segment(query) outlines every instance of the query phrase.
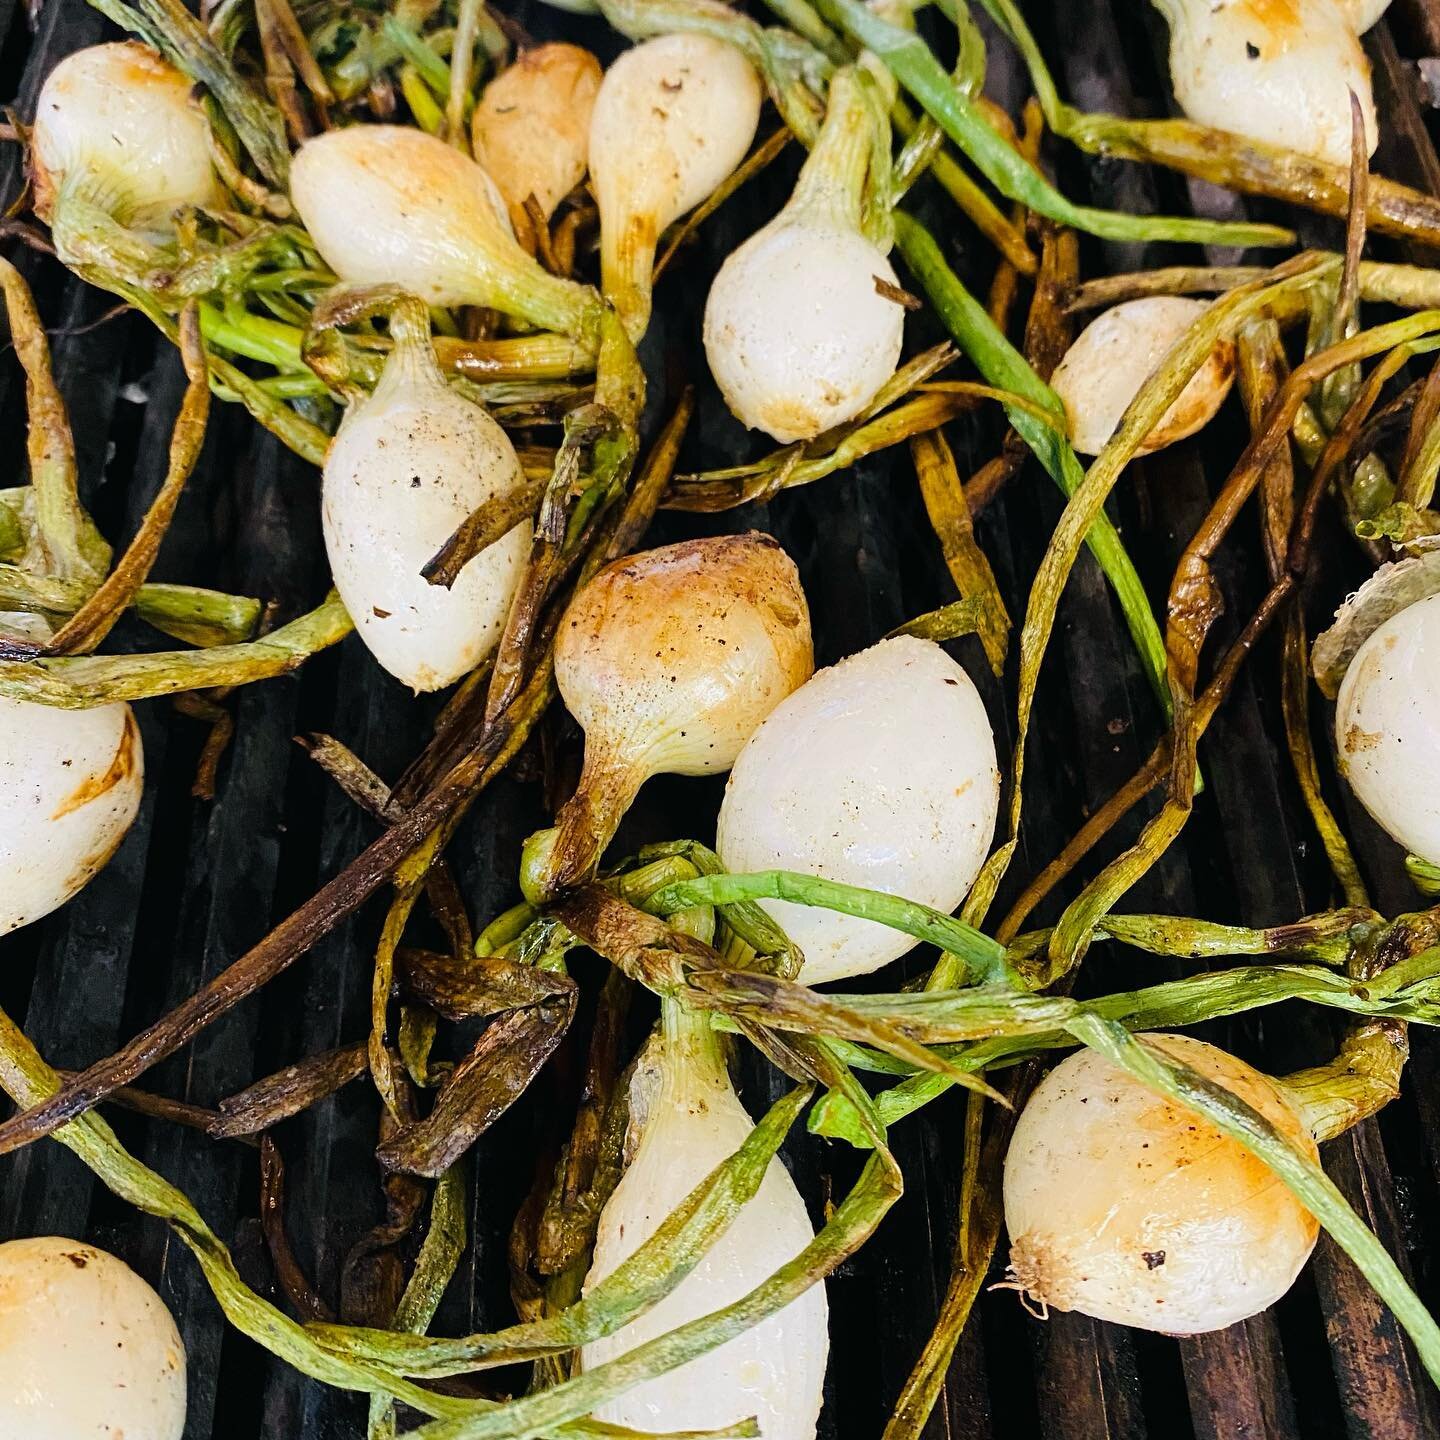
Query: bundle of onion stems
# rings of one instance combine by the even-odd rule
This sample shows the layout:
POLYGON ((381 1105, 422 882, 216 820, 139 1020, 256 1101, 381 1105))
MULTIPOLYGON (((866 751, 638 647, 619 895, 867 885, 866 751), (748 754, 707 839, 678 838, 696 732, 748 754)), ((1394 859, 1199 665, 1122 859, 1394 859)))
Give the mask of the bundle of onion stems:
POLYGON ((164 486, 119 562, 79 502, 72 441, 35 307, 17 270, 0 273, 30 403, 29 483, 0 493, 0 853, 9 863, 0 930, 28 924, 66 902, 112 853, 136 813, 144 777, 132 704, 263 681, 356 631, 376 663, 416 691, 452 689, 429 743, 392 786, 333 738, 314 737, 310 754, 384 829, 337 877, 188 1000, 80 1074, 61 1075, 0 1016, 0 1083, 20 1109, 0 1127, 0 1152, 53 1137, 190 1247, 230 1321, 310 1377, 370 1396, 369 1433, 439 1440, 631 1433, 814 1435, 827 1356, 825 1278, 871 1236, 905 1185, 888 1132, 956 1085, 967 1090, 959 1253, 939 1324, 895 1406, 889 1438, 919 1435, 1006 1226, 1010 1284, 1031 1304, 1179 1334, 1218 1329, 1285 1294, 1324 1227, 1390 1306, 1440 1381, 1440 1328, 1320 1165, 1317 1148, 1398 1094, 1411 1024, 1440 1024, 1440 909, 1378 914, 1334 810, 1330 758, 1316 750, 1311 681, 1335 704, 1335 766, 1400 847, 1421 897, 1440 895, 1440 805, 1431 782, 1440 698, 1440 392, 1423 359, 1440 344, 1440 271, 1370 257, 1369 232, 1434 243, 1440 202, 1368 172, 1376 124, 1346 5, 1305 76, 1349 75, 1343 110, 1241 136, 1206 127, 1229 75, 1182 68, 1204 7, 1166 3, 1182 121, 1135 122, 1066 105, 1015 0, 982 0, 992 42, 1016 46, 1036 96, 1021 128, 983 96, 987 43, 969 6, 773 0, 765 17, 709 0, 597 0, 625 46, 608 69, 578 45, 538 45, 479 0, 222 0, 202 21, 176 0, 92 0, 131 37, 65 59, 15 133, 31 175, 29 239, 143 315, 181 350, 189 380, 164 486), (379 1096, 378 1173, 414 1184, 412 1268, 388 1313, 329 1319, 272 1226, 288 1311, 251 1290, 191 1202, 125 1150, 95 1107, 113 1100, 239 1138, 266 1132, 364 1075, 379 1096), (1129 910, 1124 899, 1182 833, 1203 783, 1197 747, 1263 633, 1277 630, 1289 758, 1332 871, 1335 908, 1263 930, 1129 910), (741 532, 642 550, 656 510, 740 511, 904 444, 958 596, 836 665, 815 671, 808 601, 794 562, 767 536, 741 532), (1160 737, 1144 765, 1024 887, 1006 881, 1026 812, 1026 742, 1043 662, 1082 545, 1097 559, 1155 694, 1160 737), (258 600, 147 580, 200 446, 212 397, 236 404, 314 466, 334 589, 306 613, 276 624, 258 600), (455 1339, 425 1333, 464 1249, 464 1156, 545 1066, 577 1017, 576 954, 608 962, 571 1138, 516 1223, 515 1325, 455 1339), (172 1105, 133 1085, 382 891, 368 1036, 260 1080, 210 1113, 172 1105), (680 474, 691 393, 645 445, 643 344, 692 231, 788 148, 806 152, 788 202, 729 256, 710 288, 696 348, 737 420, 769 437, 743 467, 680 474), (580 781, 516 859, 519 902, 476 933, 445 854, 463 815, 561 701, 585 733, 580 781), (1205 427, 1237 381, 1251 434, 1154 608, 1105 506, 1131 461, 1205 427), (1282 227, 1102 211, 1069 201, 1038 163, 1046 137, 1322 210, 1345 222, 1344 249, 1298 252, 1282 227), (1064 496, 1017 633, 971 521, 1033 456, 1064 496), (1347 1012, 1345 1040, 1311 1069, 1274 1078, 1175 1029, 1290 1001, 1347 1012), (610 843, 650 777, 731 772, 711 848, 687 837, 620 857, 610 843), (1077 236, 1264 248, 1267 265, 1162 269, 1081 281, 1077 236), (809 1131, 863 1152, 859 1179, 816 1229, 777 1152, 802 1115, 809 1131), (1225 649, 1206 643, 1224 602, 1212 562, 1255 499, 1268 569, 1262 602, 1225 649), (1086 952, 1107 941, 1205 966, 1190 977, 1081 1001, 1070 995, 1086 952), (1317 639, 1304 608, 1320 528, 1339 530, 1374 573, 1317 639), (1001 756, 973 679, 940 645, 967 635, 1014 694, 1013 747, 1001 756), (998 456, 965 480, 943 427, 992 403, 1011 427, 998 456), (750 1045, 795 1084, 756 1124, 734 1094, 726 1057, 750 1045), (1049 927, 1026 927, 1123 819, 1157 793, 1135 841, 1088 871, 1049 927), (936 230, 994 248, 988 303, 966 289, 936 230), (188 648, 95 654, 127 611, 188 648), (518 1398, 432 1382, 519 1362, 533 1375, 518 1398), (848 987, 921 944, 937 957, 911 982, 848 987), (639 991, 659 997, 654 1036, 632 1057, 622 1041, 639 991), (463 1059, 438 1059, 442 1024, 489 1020, 463 1059), (446 950, 415 942, 428 909, 446 950), (1023 349, 1007 338, 1027 285, 1023 349))

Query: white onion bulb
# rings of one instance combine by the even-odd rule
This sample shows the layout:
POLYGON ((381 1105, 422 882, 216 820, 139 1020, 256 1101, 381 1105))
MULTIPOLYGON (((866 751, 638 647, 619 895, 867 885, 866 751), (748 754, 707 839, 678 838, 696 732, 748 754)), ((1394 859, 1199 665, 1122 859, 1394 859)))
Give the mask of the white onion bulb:
POLYGON ((600 213, 603 287, 633 339, 644 333, 650 314, 651 271, 658 238, 668 225, 707 199, 743 160, 757 129, 762 93, 758 76, 742 52, 724 41, 696 34, 672 34, 648 40, 623 53, 606 72, 592 117, 589 152, 593 186, 600 213))
POLYGON ((38 96, 31 146, 36 214, 50 221, 57 200, 69 192, 107 211, 126 226, 163 238, 171 233, 173 212, 184 206, 216 205, 223 197, 210 160, 208 123, 189 79, 147 47, 131 41, 92 46, 67 56, 49 74, 38 96))
MULTIPOLYGON (((735 1093, 716 1041, 703 1021, 667 1019, 667 1036, 647 1049, 632 1086, 632 1132, 640 1130, 632 1160, 601 1215, 587 1291, 629 1258, 697 1184, 744 1143, 754 1126, 735 1093), (637 1106, 637 1092, 652 1092, 637 1106)), ((811 1440, 815 1434, 828 1349, 825 1285, 817 1283, 783 1310, 707 1354, 633 1388, 596 1410, 595 1419, 647 1432, 714 1430, 755 1416, 765 1440, 811 1440)), ((582 1368, 588 1371, 654 1338, 738 1300, 798 1254, 814 1238, 810 1220, 793 1181, 778 1158, 772 1159, 757 1192, 688 1276, 669 1295, 613 1335, 583 1347, 582 1368)))
POLYGON ((598 61, 590 52, 572 44, 550 43, 522 51, 511 65, 486 86, 473 115, 472 138, 475 157, 495 181, 513 212, 533 196, 547 220, 563 198, 581 182, 587 171, 590 120, 603 75, 598 61))
MULTIPOLYGON (((1284 1296, 1313 1250, 1319 1224, 1262 1161, 1192 1112, 1155 1093, 1101 1056, 1082 1050, 1062 1061, 1037 1088, 1018 1120, 1006 1159, 1003 1188, 1013 1279, 1034 1302, 1061 1310, 1076 1310, 1100 1320, 1173 1334, 1196 1334, 1223 1328, 1257 1313, 1284 1296)), ((1319 1150, 1296 1109, 1274 1081, 1224 1051, 1184 1035, 1151 1034, 1145 1040, 1245 1101, 1314 1160, 1319 1150)))
POLYGON ((129 705, 120 703, 79 710, 66 710, 0 696, 0 871, 6 878, 0 889, 0 936, 42 917, 70 900, 112 857, 136 816, 143 788, 143 753, 139 730, 129 705))
MULTIPOLYGON (((993 738, 982 702, 966 672, 932 641, 897 636, 820 671, 771 713, 741 751, 728 782, 718 822, 717 848, 727 870, 737 874, 780 867, 895 894, 950 912, 965 898, 987 856, 996 822, 1000 779, 993 738)), ((812 984, 871 972, 914 947, 914 939, 877 922, 786 901, 760 902, 806 956, 800 979, 812 984)))
POLYGON ((525 520, 468 562, 451 588, 427 583, 420 570, 469 514, 491 498, 525 485, 522 466, 505 432, 483 408, 451 390, 439 368, 426 329, 397 316, 391 322, 396 342, 374 392, 349 410, 328 452, 323 470, 322 515, 325 543, 335 585, 365 644, 384 668, 417 692, 442 688, 475 668, 497 644, 528 555, 531 526, 525 520))
POLYGON ((903 342, 904 308, 877 290, 876 280, 898 287, 898 280, 884 253, 861 230, 861 204, 872 131, 871 113, 849 70, 841 70, 832 82, 826 122, 788 203, 778 216, 727 257, 710 290, 704 318, 704 341, 710 368, 731 411, 742 421, 783 443, 810 438, 859 414, 894 372, 903 342))
POLYGON ((27 1440, 181 1440, 186 1414, 186 1359, 183 1344, 170 1313, 153 1289, 119 1259, 97 1248, 58 1236, 9 1241, 0 1246, 0 1435, 27 1440))
POLYGON ((594 865, 644 781, 655 774, 705 775, 728 769, 745 742, 770 711, 811 675, 813 660, 808 607, 795 565, 772 538, 754 533, 685 542, 628 557, 603 569, 575 597, 561 622, 555 648, 555 676, 562 698, 585 732, 585 760, 577 791, 557 817, 557 829, 533 838, 525 865, 527 894, 544 895, 584 877, 594 865))
POLYGON ((551 330, 575 335, 598 322, 598 300, 588 288, 547 273, 515 242, 502 195, 482 167, 436 137, 406 126, 356 125, 323 133, 306 142, 295 155, 291 171, 291 196, 296 209, 326 263, 349 285, 394 285, 436 306, 476 305, 497 310, 551 330))
MULTIPOLYGON (((1205 302, 1182 297, 1156 296, 1126 301, 1101 314, 1080 333, 1054 372, 1050 384, 1064 404, 1072 445, 1080 454, 1097 455, 1113 435, 1132 401, 1173 347, 1208 308, 1205 302)), ((1228 341, 1218 345, 1139 448, 1138 454, 1151 453, 1194 434, 1211 420, 1230 391, 1234 372, 1234 346, 1228 341)))
POLYGON ((1440 788, 1434 781, 1440 754, 1440 593, 1403 608, 1380 624, 1360 646, 1344 675, 1336 707, 1336 738, 1342 772, 1365 808, 1388 833, 1412 853, 1433 864, 1440 864, 1440 788))
POLYGON ((1360 99, 1369 153, 1373 153, 1378 138, 1369 65, 1354 28, 1373 14, 1373 5, 1355 5, 1353 12, 1332 0, 1291 0, 1262 4, 1244 0, 1154 0, 1170 24, 1170 68, 1175 99, 1191 120, 1349 168, 1352 127, 1349 91, 1360 99))

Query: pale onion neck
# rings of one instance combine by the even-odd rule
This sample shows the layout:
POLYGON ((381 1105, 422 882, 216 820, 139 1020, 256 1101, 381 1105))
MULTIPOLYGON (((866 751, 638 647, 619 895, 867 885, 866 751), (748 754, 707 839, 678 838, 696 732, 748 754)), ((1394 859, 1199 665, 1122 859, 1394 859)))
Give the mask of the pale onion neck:
POLYGON ((859 231, 861 225, 865 183, 874 149, 874 117, 856 72, 848 68, 838 71, 832 81, 824 124, 800 175, 784 213, 792 218, 799 215, 822 217, 842 227, 859 231))
POLYGON ((720 1036, 715 1031, 708 1013, 689 1009, 676 998, 661 997, 661 1028, 663 1061, 666 1085, 688 1090, 701 1086, 730 1089, 731 1083, 720 1036))

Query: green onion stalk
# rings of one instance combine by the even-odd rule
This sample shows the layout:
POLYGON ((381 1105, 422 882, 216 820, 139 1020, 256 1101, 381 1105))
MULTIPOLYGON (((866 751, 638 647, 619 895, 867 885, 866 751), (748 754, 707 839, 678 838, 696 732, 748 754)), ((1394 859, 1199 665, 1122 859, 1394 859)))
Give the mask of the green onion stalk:
POLYGON ((317 608, 258 639, 204 649, 132 655, 85 655, 42 657, 26 661, 0 660, 0 695, 66 709, 79 709, 200 689, 232 686, 289 673, 318 651, 338 643, 354 627, 339 598, 332 592, 317 608))
MULTIPOLYGON (((1344 219, 1349 213, 1351 201, 1350 175, 1344 166, 1183 119, 1137 120, 1109 114, 1082 112, 1064 102, 1016 0, 980 0, 1016 46, 1028 68, 1032 85, 1051 130, 1088 153, 1163 165, 1232 190, 1276 198, 1344 219)), ((1374 232, 1399 236, 1433 247, 1440 239, 1440 204, 1435 197, 1381 177, 1369 177, 1366 199, 1366 223, 1374 232)))
MULTIPOLYGON (((946 264, 932 237, 908 213, 897 211, 894 219, 897 248, 931 298, 950 333, 992 386, 1016 394, 1029 404, 1010 406, 1010 421, 1068 496, 1078 487, 1083 471, 1064 437, 1064 411, 1057 397, 1019 354, 946 264)), ((794 73, 781 70, 773 63, 772 33, 714 0, 606 0, 605 16, 626 34, 637 37, 680 30, 715 35, 739 46, 760 66, 773 93, 790 95, 781 112, 803 142, 811 143, 818 130, 813 109, 804 103, 805 85, 794 73), (798 129, 790 117, 797 114, 802 118, 798 129)), ((1099 512, 1087 539, 1116 591, 1153 689, 1168 713, 1169 692, 1165 674, 1164 643, 1138 575, 1109 519, 1099 512)), ((811 68, 825 74, 829 63, 817 49, 819 63, 811 68)), ((1024 163, 1008 145, 994 137, 1014 161, 1024 163)), ((898 35, 923 47, 923 43, 901 30, 898 35)), ((947 90, 951 81, 940 72, 947 90)))
MULTIPOLYGON (((173 433, 166 476, 131 545, 112 567, 112 553, 79 500, 76 457, 67 414, 51 371, 48 345, 28 287, 14 267, 0 260, 0 278, 14 343, 28 381, 30 485, 0 493, 0 509, 9 525, 0 566, 0 609, 42 616, 53 632, 46 641, 7 641, 1 665, 0 695, 75 708, 189 688, 189 676, 215 674, 240 678, 259 653, 275 663, 276 649, 249 649, 260 615, 259 601, 195 587, 149 583, 148 576, 184 486, 197 462, 206 430, 208 365, 196 307, 190 305, 174 328, 190 381, 173 433), (219 647, 157 655, 97 657, 91 654, 124 612, 131 609, 161 630, 195 645, 219 647)), ((280 639, 280 649, 327 641, 327 633, 348 628, 348 617, 329 611, 318 625, 304 625, 280 639)))
MULTIPOLYGON (((1257 1156, 1297 1196, 1352 1259, 1410 1334, 1431 1377, 1440 1381, 1440 1330, 1383 1247, 1311 1156, 1240 1099, 1147 1045, 1132 1029, 1179 1025, 1249 1007, 1243 992, 1262 1004, 1299 997, 1373 1015, 1396 1003, 1391 1017, 1436 1023, 1440 948, 1434 944, 1435 916, 1404 917, 1387 927, 1362 912, 1351 911, 1265 932, 1239 932, 1198 922, 1117 917, 1117 929, 1132 943, 1152 938, 1164 953, 1190 953, 1240 941, 1255 953, 1292 946, 1339 961, 1338 941, 1348 952, 1383 953, 1385 934, 1400 935, 1413 952, 1389 969, 1356 981, 1321 966, 1263 966, 1205 976, 1091 1003, 1031 996, 1039 1005, 1066 1012, 1041 1046, 1078 1041, 1185 1108, 1192 1110, 1257 1156), (1203 998, 1208 986, 1216 990, 1216 1009, 1203 998)), ((946 945, 961 965, 975 967, 987 946, 987 938, 947 916, 910 902, 785 872, 747 876, 709 875, 678 883, 651 897, 656 909, 772 898, 834 906, 946 945)), ((1374 1074, 1372 1052, 1351 1047, 1329 1065, 1288 1077, 1288 1088, 1305 1119, 1320 1138, 1332 1138, 1395 1094, 1393 1065, 1374 1074)), ((928 1038, 939 1038, 946 1023, 962 1027, 964 1010, 988 1008, 993 991, 1003 1007, 1022 998, 1013 984, 984 984, 951 994, 915 992, 893 997, 836 997, 841 1005, 873 1013, 928 1038)), ((843 1118, 852 1099, 830 1093, 812 1116, 811 1128, 865 1144, 875 1117, 858 1114, 858 1125, 843 1118)), ((1020 1037, 997 1038, 994 1019, 980 1022, 989 1034, 971 1049, 981 1065, 1012 1063, 1027 1051, 1006 1046, 1020 1037)), ((992 974, 1011 963, 1004 948, 988 940, 992 974)), ((916 1077, 940 1094, 944 1076, 916 1077)), ((883 1093, 873 1114, 887 1121, 883 1093)))
MULTIPOLYGON (((57 1130, 55 1140, 71 1150, 119 1198, 166 1222, 195 1258, 227 1319, 242 1333, 307 1376, 334 1387, 376 1397, 382 1409, 399 1402, 423 1415, 459 1422, 500 1414, 507 1408, 488 1401, 457 1398, 424 1387, 366 1356, 365 1332, 302 1326, 244 1284, 228 1251, 182 1191, 130 1155, 103 1118, 90 1113, 57 1130)), ((38 1103, 58 1091, 60 1078, 8 1016, 0 1011, 0 1087, 22 1107, 38 1103)), ((757 1184, 772 1154, 806 1096, 802 1090, 781 1106, 752 1149, 731 1159, 700 1186, 702 1201, 739 1171, 741 1183, 757 1184)), ((406 1292, 405 1317, 418 1323, 433 1304, 436 1282, 459 1235, 453 1188, 441 1187, 437 1220, 445 1227, 434 1243, 434 1264, 427 1264, 406 1292)), ((583 1409, 571 1423, 558 1423, 554 1432, 565 1440, 610 1440, 613 1429, 585 1422, 583 1409)), ((378 1331, 393 1342, 423 1344, 426 1337, 378 1331)), ((712 1208, 701 1227, 712 1240, 718 1223, 712 1208)), ((634 1267, 623 1277, 617 1272, 615 1289, 636 1278, 634 1267)), ((655 1265, 656 1253, 634 1259, 655 1265)), ((678 1273, 668 1280, 671 1288, 684 1276, 678 1273)), ((673 1230, 655 1240, 670 1240, 673 1230)))

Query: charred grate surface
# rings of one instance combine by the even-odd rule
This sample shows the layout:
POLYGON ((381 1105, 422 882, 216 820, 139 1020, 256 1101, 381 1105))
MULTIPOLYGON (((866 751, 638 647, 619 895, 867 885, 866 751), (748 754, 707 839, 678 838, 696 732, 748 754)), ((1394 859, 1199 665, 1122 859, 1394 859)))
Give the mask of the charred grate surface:
MULTIPOLYGON (((427 712, 377 669, 353 638, 296 674, 241 692, 236 738, 212 804, 189 798, 200 728, 157 700, 139 706, 150 779, 141 816, 114 863, 64 911, 0 944, 0 999, 54 1064, 80 1065, 106 1052, 222 967, 356 853, 374 830, 290 742, 295 733, 326 729, 391 777, 422 744, 427 712)), ((982 1297, 928 1434, 974 1440, 1234 1440, 1423 1439, 1440 1435, 1440 1406, 1397 1328, 1345 1260, 1323 1239, 1314 1263, 1276 1311, 1216 1336, 1179 1342, 1060 1315, 1038 1325, 1005 1292, 982 1297)), ((57 1233, 88 1238, 122 1255, 159 1288, 179 1320, 191 1360, 189 1440, 335 1440, 364 1433, 363 1404, 304 1381, 225 1326, 192 1260, 161 1226, 117 1203, 61 1147, 43 1143, 0 1161, 0 1236, 57 1233)), ((1255 658, 1201 747, 1209 785, 1183 838, 1134 894, 1135 905, 1260 925, 1327 904, 1327 877, 1284 757, 1271 646, 1255 658)), ((958 1103, 936 1104, 895 1131, 908 1192, 872 1242, 830 1282, 833 1351, 822 1435, 874 1437, 933 1322, 948 1269, 958 1185, 958 1103)), ((953 595, 903 451, 729 519, 773 530, 800 565, 815 617, 818 659, 826 664, 953 595)), ((126 539, 158 486, 184 379, 177 358, 134 316, 103 322, 112 301, 28 252, 20 259, 53 332, 56 372, 74 421, 87 500, 109 537, 126 539)), ((1033 872, 1136 767, 1154 739, 1154 709, 1098 571, 1084 556, 1071 580, 1037 713, 1021 871, 1033 872)), ((300 609, 324 584, 315 476, 233 408, 216 405, 205 455, 182 500, 155 578, 211 580, 300 609)), ((371 906, 146 1081, 164 1093, 208 1104, 280 1064, 363 1036, 376 916, 371 906)), ((1329 1172, 1435 1305, 1440 1224, 1440 1043, 1420 1032, 1401 1101, 1326 1149, 1329 1172)), ((301 1260, 333 1302, 343 1255, 380 1214, 372 1166, 374 1104, 358 1085, 281 1128, 291 1232, 301 1260)), ((510 1318, 504 1244, 554 1103, 571 1085, 560 1063, 484 1139, 470 1159, 471 1248, 437 1319, 437 1332, 492 1328, 510 1318)), ((1071 97, 1088 108, 1164 113, 1163 27, 1143 0, 1028 6, 1071 97)), ((123 1140, 188 1192, 258 1288, 274 1290, 258 1226, 258 1170, 253 1151, 116 1113, 123 1140)), ((1237 416, 1134 470, 1117 510, 1155 592, 1243 443, 1237 416)), ((1435 191, 1440 173, 1414 59, 1440 52, 1440 0, 1403 0, 1368 40, 1383 126, 1378 171, 1435 191)), ((697 316, 717 261, 778 204, 788 177, 777 172, 720 213, 666 286, 646 356, 659 412, 669 376, 703 375, 697 316)), ((520 840, 542 819, 538 786, 508 775, 485 795, 453 848, 459 882, 478 918, 510 903, 520 840)), ((84 0, 47 0, 32 35, 17 0, 0 0, 0 88, 28 118, 39 84, 60 57, 111 32, 84 0)), ((1060 508, 1052 487, 1030 469, 979 520, 979 533, 1014 615, 1060 508)), ((1266 215, 1272 209, 1163 174, 1057 154, 1069 192, 1122 208, 1266 215)), ((1272 1069, 1310 1063, 1332 1043, 1328 1023, 1290 1007, 1216 1027, 1215 1039, 1272 1069)), ((710 834, 719 783, 660 781, 648 787, 621 841, 710 834)), ((1391 845, 1355 810, 1346 816, 1378 905, 1389 914, 1415 906, 1391 845)), ((687 467, 733 463, 749 443, 709 389, 688 442, 687 467)), ((853 1157, 812 1141, 786 1152, 812 1206, 850 1183, 853 1157)), ((1233 616, 1257 599, 1262 567, 1255 526, 1240 525, 1219 566, 1233 616)), ((522 0, 517 17, 539 35, 564 32, 610 54, 603 28, 522 0)), ((1166 962, 1105 951, 1089 962, 1107 989, 1157 979, 1166 962)), ((962 469, 994 454, 999 434, 989 417, 950 427, 962 469)), ((991 31, 989 91, 1013 108, 1024 82, 1009 48, 991 31)), ((1005 744, 1011 730, 1003 697, 970 640, 961 648, 1005 744)), ((20 454, 21 389, 13 360, 0 368, 0 423, 20 454)), ((1086 275, 1155 262, 1159 257, 1087 241, 1086 275)), ((949 224, 951 255, 967 274, 991 263, 979 240, 949 224)), ((1316 591, 1332 604, 1355 577, 1336 551, 1316 591)), ((758 1063, 746 1077, 752 1108, 775 1092, 758 1063)), ((7 203, 21 184, 12 146, 0 164, 7 203)), ((695 532, 672 515, 656 528, 660 540, 695 532)), ((1334 240, 1325 224, 1305 218, 1306 238, 1334 240)))

